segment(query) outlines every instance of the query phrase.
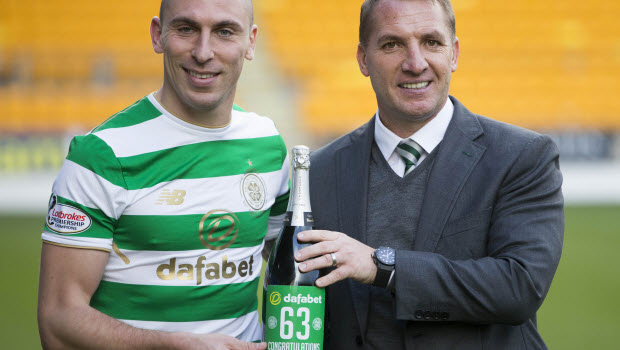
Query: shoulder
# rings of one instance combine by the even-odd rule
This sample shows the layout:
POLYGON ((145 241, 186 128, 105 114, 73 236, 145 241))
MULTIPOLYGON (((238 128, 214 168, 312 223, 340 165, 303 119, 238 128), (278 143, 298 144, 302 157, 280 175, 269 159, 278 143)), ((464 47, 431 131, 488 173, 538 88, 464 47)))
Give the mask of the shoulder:
POLYGON ((465 135, 472 136, 473 142, 484 149, 484 155, 480 160, 483 167, 489 170, 495 169, 504 174, 522 174, 546 168, 550 165, 558 168, 559 152, 557 146, 549 136, 534 131, 469 112, 459 102, 455 103, 454 128, 459 130, 465 135))
POLYGON ((119 139, 127 139, 125 133, 118 133, 122 130, 132 129, 137 126, 161 116, 161 112, 150 102, 149 96, 145 96, 121 111, 113 115, 101 124, 93 129, 87 134, 74 137, 70 145, 67 159, 83 168, 92 172, 119 186, 126 186, 122 177, 122 171, 118 155, 118 150, 123 144, 116 141, 119 139))
POLYGON ((481 116, 476 116, 484 130, 484 135, 474 141, 487 147, 481 162, 482 166, 489 175, 495 171, 501 175, 502 189, 500 193, 523 193, 536 190, 538 185, 544 186, 546 194, 560 193, 562 182, 562 176, 559 163, 559 149, 551 137, 534 131, 481 116))
POLYGON ((66 160, 79 165, 79 169, 84 169, 93 173, 105 179, 111 183, 121 187, 126 187, 120 163, 111 147, 103 140, 93 134, 74 137, 70 145, 69 151, 66 160))
POLYGON ((520 160, 528 160, 536 162, 536 159, 545 155, 552 157, 558 157, 559 153, 557 146, 549 136, 524 128, 492 119, 483 116, 475 115, 484 131, 484 134, 476 142, 483 145, 487 148, 487 152, 496 159, 503 159, 511 163, 520 160))
POLYGON ((475 142, 487 148, 488 151, 497 152, 500 154, 514 154, 532 143, 537 144, 554 144, 549 136, 541 134, 535 131, 503 122, 484 116, 470 112, 459 101, 452 97, 455 108, 453 124, 456 128, 461 130, 464 134, 474 136, 475 142))
MULTIPOLYGON (((278 130, 273 120, 265 116, 262 116, 256 113, 242 110, 238 105, 234 105, 232 113, 232 129, 231 134, 236 138, 243 138, 255 141, 256 145, 268 145, 267 148, 278 153, 280 162, 284 163, 287 156, 287 149, 283 139, 278 130)), ((257 147, 256 151, 264 151, 265 147, 257 147)))
POLYGON ((157 108, 152 100, 155 101, 151 93, 110 117, 104 122, 95 128, 79 142, 90 143, 103 143, 110 149, 115 156, 120 158, 129 155, 135 155, 137 151, 134 150, 144 148, 148 142, 140 137, 146 134, 151 134, 159 132, 166 134, 166 126, 160 122, 163 115, 162 111, 157 108))
POLYGON ((543 135, 535 131, 489 118, 484 116, 476 115, 476 117, 483 129, 486 136, 496 141, 500 141, 512 143, 526 143, 533 139, 541 137, 543 135))
POLYGON ((91 133, 99 132, 108 129, 127 127, 139 124, 158 117, 162 114, 150 100, 150 95, 147 95, 119 112, 111 116, 101 124, 93 129, 91 133))
POLYGON ((90 133, 88 134, 75 136, 72 140, 69 147, 68 158, 75 161, 73 158, 79 159, 85 162, 92 158, 116 158, 110 146, 103 140, 94 134, 90 133))
POLYGON ((232 112, 232 122, 238 127, 243 128, 246 132, 255 137, 259 137, 262 135, 267 136, 280 135, 273 120, 268 117, 260 115, 256 113, 241 110, 236 104, 232 112))

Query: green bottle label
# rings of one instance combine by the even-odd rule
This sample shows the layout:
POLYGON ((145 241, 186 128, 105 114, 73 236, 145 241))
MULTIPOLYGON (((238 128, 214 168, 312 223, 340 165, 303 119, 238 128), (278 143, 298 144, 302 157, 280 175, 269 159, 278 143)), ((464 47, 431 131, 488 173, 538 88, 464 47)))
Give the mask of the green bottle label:
POLYGON ((269 285, 267 289, 265 317, 265 338, 268 350, 323 350, 325 303, 325 290, 311 286, 291 286, 269 285))

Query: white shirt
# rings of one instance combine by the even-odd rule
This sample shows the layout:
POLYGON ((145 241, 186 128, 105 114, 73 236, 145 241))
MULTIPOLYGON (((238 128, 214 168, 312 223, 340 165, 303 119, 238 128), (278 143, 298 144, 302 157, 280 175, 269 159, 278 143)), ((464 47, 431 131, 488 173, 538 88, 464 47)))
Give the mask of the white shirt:
MULTIPOLYGON (((414 141, 424 149, 418 162, 418 165, 435 149, 442 140, 449 124, 452 118, 454 107, 449 97, 444 106, 437 115, 419 130, 408 138, 414 141)), ((375 140, 381 152, 394 172, 402 177, 405 169, 405 163, 400 156, 395 150, 398 144, 403 140, 387 128, 380 120, 379 110, 377 110, 375 121, 375 140)))

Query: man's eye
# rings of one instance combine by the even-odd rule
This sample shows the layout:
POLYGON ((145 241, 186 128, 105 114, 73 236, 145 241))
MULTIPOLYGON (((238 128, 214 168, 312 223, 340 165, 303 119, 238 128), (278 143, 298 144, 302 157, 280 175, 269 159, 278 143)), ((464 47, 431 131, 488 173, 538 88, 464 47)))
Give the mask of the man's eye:
POLYGON ((394 42, 389 42, 385 44, 382 47, 385 49, 391 49, 396 47, 396 43, 394 42))
POLYGON ((429 40, 428 43, 428 45, 432 47, 440 45, 439 44, 439 42, 434 40, 429 40))
POLYGON ((190 27, 183 27, 179 28, 179 30, 181 33, 190 33, 192 32, 192 28, 190 27))
POLYGON ((227 29, 222 29, 218 31, 221 36, 229 36, 233 34, 232 31, 231 31, 227 29))

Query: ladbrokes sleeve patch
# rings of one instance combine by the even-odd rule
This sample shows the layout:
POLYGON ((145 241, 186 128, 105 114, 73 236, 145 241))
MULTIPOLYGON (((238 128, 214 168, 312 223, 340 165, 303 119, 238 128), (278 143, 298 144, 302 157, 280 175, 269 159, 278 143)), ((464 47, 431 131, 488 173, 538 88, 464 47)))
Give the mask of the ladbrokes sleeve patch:
POLYGON ((48 214, 46 220, 46 225, 49 230, 61 234, 76 234, 86 230, 92 225, 92 220, 89 215, 77 208, 69 205, 58 203, 56 195, 53 195, 50 201, 48 214))

